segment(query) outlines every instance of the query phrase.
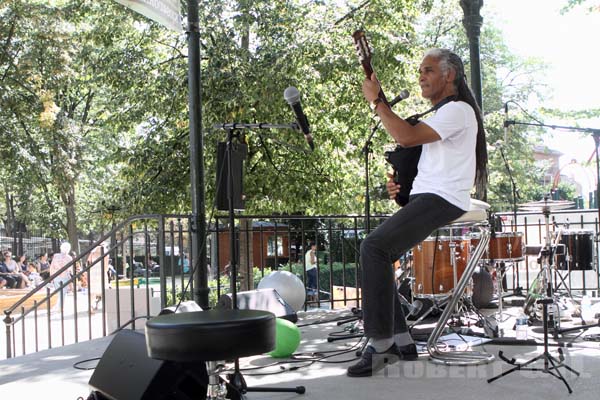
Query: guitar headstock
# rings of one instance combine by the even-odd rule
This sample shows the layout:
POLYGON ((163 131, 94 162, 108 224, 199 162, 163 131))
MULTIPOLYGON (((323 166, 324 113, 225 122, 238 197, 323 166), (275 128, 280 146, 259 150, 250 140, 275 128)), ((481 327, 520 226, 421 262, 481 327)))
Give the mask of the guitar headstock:
POLYGON ((371 65, 371 59, 372 53, 367 40, 365 32, 362 30, 358 30, 353 33, 353 37, 358 57, 361 63, 367 78, 370 78, 373 72, 373 69, 371 65))

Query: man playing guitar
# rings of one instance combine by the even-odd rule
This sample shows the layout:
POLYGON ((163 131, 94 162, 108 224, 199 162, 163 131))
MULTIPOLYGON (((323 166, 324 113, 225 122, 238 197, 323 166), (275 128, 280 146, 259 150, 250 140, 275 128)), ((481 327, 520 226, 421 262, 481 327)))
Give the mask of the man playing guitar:
MULTIPOLYGON (((458 218, 469 209, 470 193, 476 179, 485 183, 487 158, 484 130, 480 110, 467 84, 463 63, 457 55, 445 49, 434 49, 427 51, 419 68, 419 84, 421 88, 421 95, 435 105, 445 102, 434 114, 413 125, 396 115, 381 96, 382 90, 374 72, 365 79, 362 86, 363 94, 381 120, 385 128, 395 142, 404 147, 423 145, 417 172, 408 203, 371 233, 360 245, 360 262, 362 269, 362 299, 364 331, 370 342, 359 361, 348 368, 347 375, 353 377, 370 376, 398 359, 413 360, 419 356, 411 337, 396 293, 392 263, 401 255, 426 238, 435 230, 458 218)), ((394 200, 401 187, 390 179, 387 184, 388 195, 394 200)))

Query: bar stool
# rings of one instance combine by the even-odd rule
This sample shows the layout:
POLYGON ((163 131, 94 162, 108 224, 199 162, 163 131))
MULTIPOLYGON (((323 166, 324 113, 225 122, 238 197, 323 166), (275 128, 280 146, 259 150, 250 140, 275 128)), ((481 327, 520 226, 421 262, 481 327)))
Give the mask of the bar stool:
MULTIPOLYGON (((230 375, 228 387, 233 389, 228 398, 243 399, 246 392, 286 392, 305 393, 303 385, 295 388, 247 388, 239 369, 237 358, 266 353, 274 349, 276 344, 275 331, 275 316, 271 312, 254 310, 218 310, 203 311, 160 315, 148 321, 145 328, 147 349, 149 357, 161 360, 179 362, 206 362, 209 380, 206 399, 224 399, 227 391, 219 374, 224 370, 225 362, 220 360, 236 360, 235 374, 230 375)), ((198 398, 203 398, 200 393, 198 398)))
POLYGON ((487 210, 490 208, 489 204, 475 199, 471 199, 469 211, 449 224, 449 228, 457 228, 464 227, 477 228, 480 232, 480 241, 472 253, 461 277, 451 293, 447 304, 443 312, 427 342, 427 348, 432 362, 448 365, 474 365, 488 363, 494 360, 494 356, 486 352, 467 350, 469 351, 443 351, 438 348, 439 339, 453 311, 458 304, 474 272, 476 267, 488 246, 490 238, 490 233, 487 210))

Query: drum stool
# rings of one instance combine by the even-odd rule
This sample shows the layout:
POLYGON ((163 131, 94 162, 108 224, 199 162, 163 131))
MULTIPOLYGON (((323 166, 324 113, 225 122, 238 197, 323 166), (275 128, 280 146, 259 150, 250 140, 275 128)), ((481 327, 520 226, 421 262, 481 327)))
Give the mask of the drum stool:
POLYGON ((471 199, 470 208, 467 212, 457 219, 451 222, 449 227, 453 228, 464 227, 474 227, 479 229, 481 237, 478 244, 472 253, 461 277, 454 289, 450 294, 449 300, 443 312, 427 342, 427 349, 433 362, 449 365, 473 365, 487 363, 494 360, 494 356, 486 352, 472 351, 441 351, 438 347, 438 341, 453 311, 456 307, 462 296, 474 272, 476 267, 488 246, 490 238, 490 232, 488 220, 487 210, 490 206, 486 203, 475 199, 471 199))
POLYGON ((145 328, 147 349, 149 357, 161 360, 177 362, 206 362, 209 377, 207 399, 224 399, 227 393, 219 374, 224 370, 225 360, 236 360, 235 373, 229 378, 229 387, 233 389, 230 399, 241 399, 246 392, 286 392, 305 393, 305 388, 301 386, 294 388, 247 388, 238 366, 237 358, 266 353, 275 348, 275 316, 271 312, 254 310, 237 310, 214 310, 160 315, 148 321, 145 328))

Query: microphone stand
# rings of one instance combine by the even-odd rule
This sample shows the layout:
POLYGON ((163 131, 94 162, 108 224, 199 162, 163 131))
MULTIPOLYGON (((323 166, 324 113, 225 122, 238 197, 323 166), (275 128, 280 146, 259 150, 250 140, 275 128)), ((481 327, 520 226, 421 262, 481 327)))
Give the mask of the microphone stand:
MULTIPOLYGON (((259 123, 255 124, 235 123, 213 124, 213 128, 227 130, 226 154, 227 162, 227 189, 230 255, 230 285, 232 296, 232 309, 238 309, 237 298, 237 259, 238 259, 235 235, 234 189, 233 170, 233 139, 240 136, 238 130, 243 129, 296 129, 297 123, 287 124, 277 124, 259 123)), ((305 392, 305 386, 300 386, 293 388, 249 388, 247 385, 239 367, 239 359, 236 358, 234 362, 234 371, 228 375, 229 383, 234 389, 235 395, 242 394, 238 399, 245 398, 244 394, 247 392, 287 392, 301 394, 305 392)))
POLYGON ((364 156, 365 180, 365 226, 367 234, 370 233, 370 192, 369 188, 370 184, 369 173, 369 157, 372 152, 371 147, 373 138, 381 123, 381 120, 378 120, 376 124, 371 128, 371 131, 361 151, 364 156))
MULTIPOLYGON (((517 206, 518 192, 515 180, 510 167, 502 146, 498 146, 502 158, 509 177, 511 183, 512 195, 513 221, 514 219, 514 232, 518 231, 517 230, 517 213, 518 209, 517 206)), ((516 295, 523 296, 523 287, 518 286, 513 289, 513 294, 516 295)), ((515 273, 517 285, 519 282, 519 268, 516 268, 516 273, 515 273)), ((500 297, 499 302, 504 301, 500 297)))
POLYGON ((504 164, 510 179, 512 192, 512 204, 513 212, 514 226, 516 231, 517 225, 517 203, 518 193, 515 180, 511 170, 502 146, 498 146, 504 164))

